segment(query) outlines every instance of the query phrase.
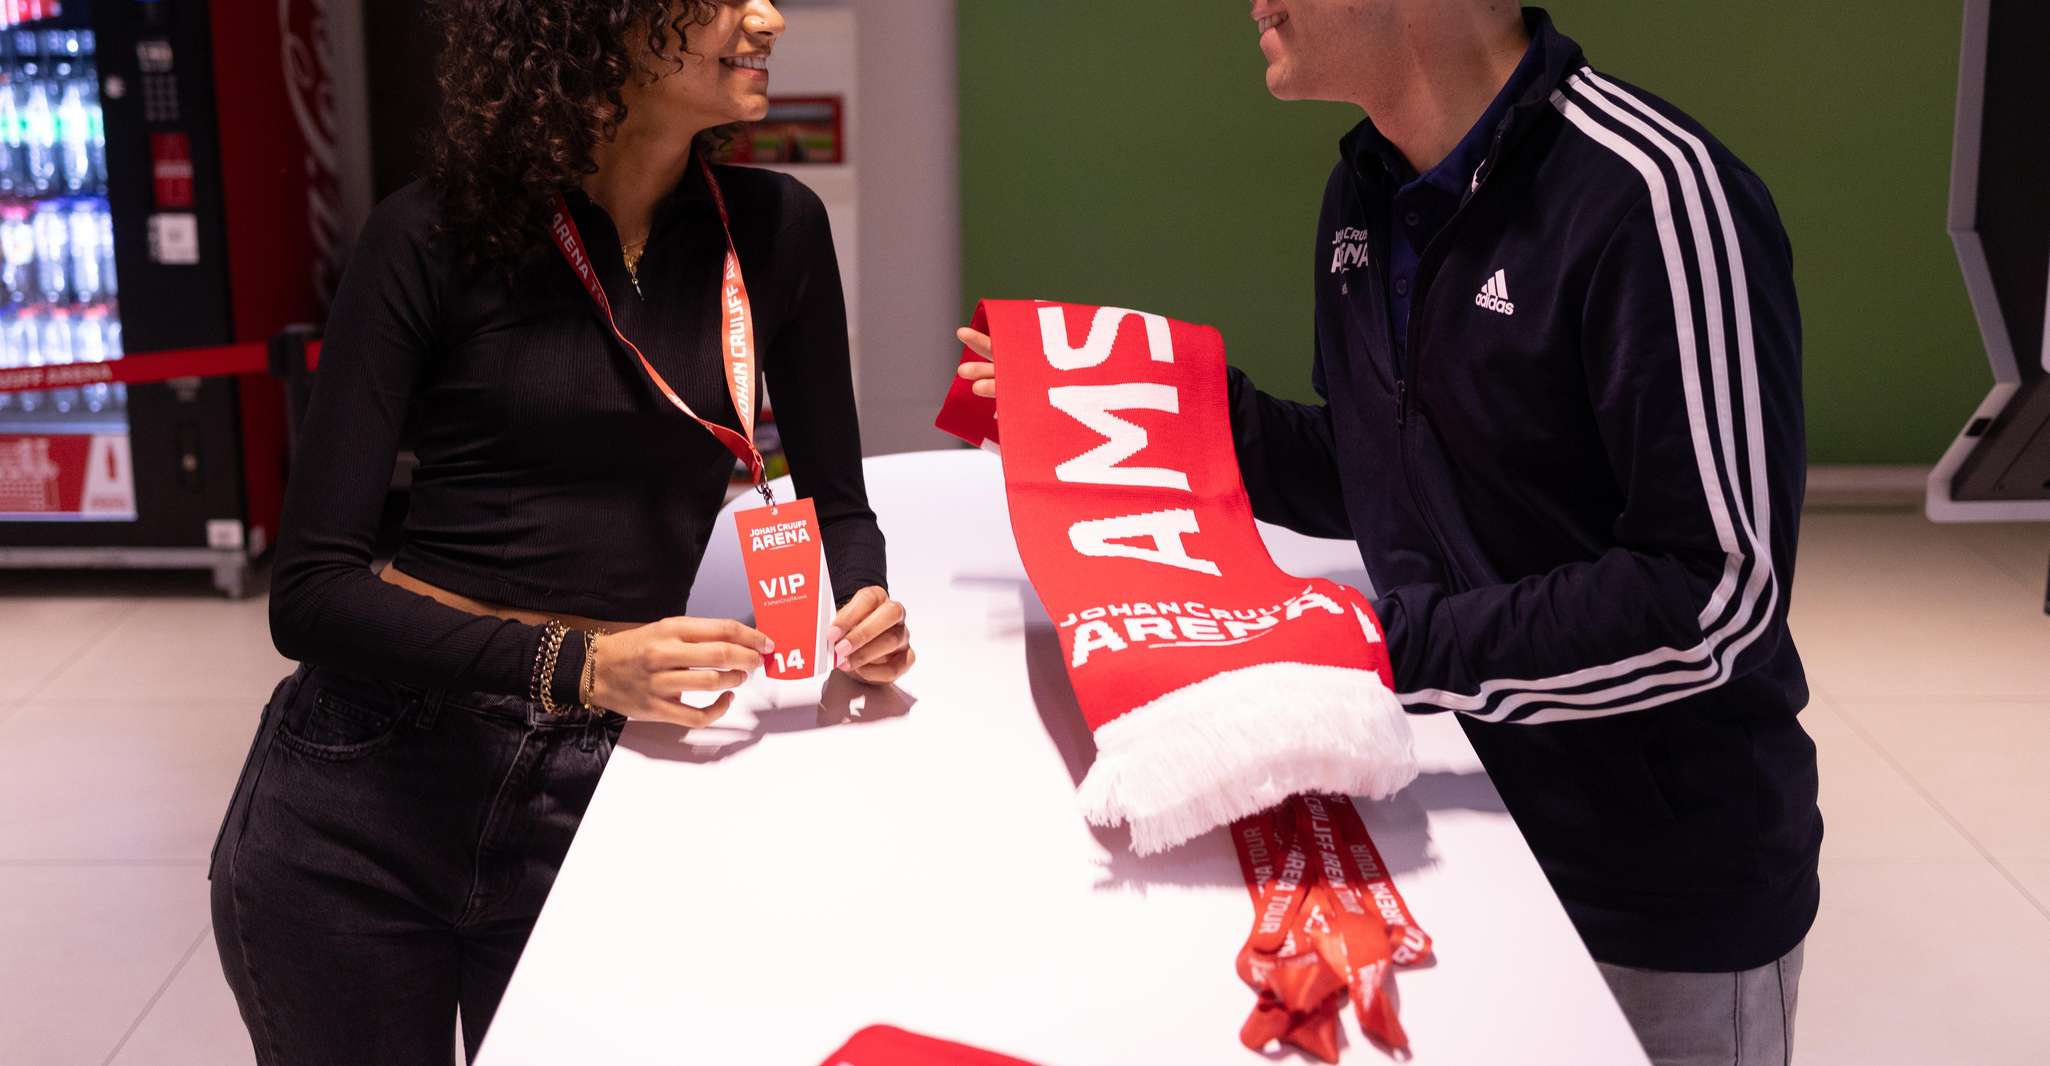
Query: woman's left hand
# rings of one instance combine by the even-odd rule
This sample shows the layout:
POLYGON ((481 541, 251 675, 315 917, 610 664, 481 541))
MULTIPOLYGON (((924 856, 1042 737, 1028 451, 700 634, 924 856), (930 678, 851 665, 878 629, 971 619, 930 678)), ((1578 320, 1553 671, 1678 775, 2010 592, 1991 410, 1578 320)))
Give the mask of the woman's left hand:
POLYGON ((915 662, 916 656, 911 647, 904 607, 878 585, 860 590, 835 616, 828 632, 828 644, 837 668, 866 683, 881 685, 896 682, 915 662))

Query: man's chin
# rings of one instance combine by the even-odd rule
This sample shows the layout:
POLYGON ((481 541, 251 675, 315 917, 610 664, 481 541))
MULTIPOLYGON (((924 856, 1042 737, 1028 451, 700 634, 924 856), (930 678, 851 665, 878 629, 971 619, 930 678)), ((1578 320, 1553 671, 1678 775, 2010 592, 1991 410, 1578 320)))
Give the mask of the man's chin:
POLYGON ((1282 65, 1278 64, 1270 64, 1266 70, 1265 81, 1270 94, 1277 100, 1290 101, 1302 99, 1301 93, 1296 90, 1282 65))

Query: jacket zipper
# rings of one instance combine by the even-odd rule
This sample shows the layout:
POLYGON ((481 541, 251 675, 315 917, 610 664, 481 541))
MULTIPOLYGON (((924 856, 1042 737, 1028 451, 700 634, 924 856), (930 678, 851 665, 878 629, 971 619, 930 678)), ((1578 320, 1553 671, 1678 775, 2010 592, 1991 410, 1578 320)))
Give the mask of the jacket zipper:
MULTIPOLYGON (((1455 211, 1440 231, 1440 236, 1452 230, 1460 216, 1485 182, 1500 151, 1508 128, 1506 120, 1496 128, 1489 150, 1471 177, 1469 187, 1455 211)), ((1396 370, 1397 398, 1397 426, 1402 427, 1407 423, 1408 403, 1406 382, 1410 374, 1415 347, 1415 331, 1413 327, 1410 336, 1405 338, 1402 357, 1396 370)), ((1420 278, 1413 294, 1414 308, 1420 308, 1424 301, 1420 278)), ((1414 327, 1419 316, 1413 308, 1410 324, 1414 327)))
MULTIPOLYGON (((1463 588, 1471 585, 1451 550, 1433 509, 1418 487, 1412 466, 1407 426, 1409 405, 1408 384, 1425 295, 1420 273, 1418 281, 1413 284, 1410 328, 1396 372, 1397 425, 1400 459, 1405 483, 1423 521, 1447 568, 1463 588)), ((1437 236, 1442 238, 1453 231, 1465 210, 1485 182, 1500 149, 1509 124, 1505 121, 1495 131, 1489 152, 1475 171, 1466 194, 1437 236)))

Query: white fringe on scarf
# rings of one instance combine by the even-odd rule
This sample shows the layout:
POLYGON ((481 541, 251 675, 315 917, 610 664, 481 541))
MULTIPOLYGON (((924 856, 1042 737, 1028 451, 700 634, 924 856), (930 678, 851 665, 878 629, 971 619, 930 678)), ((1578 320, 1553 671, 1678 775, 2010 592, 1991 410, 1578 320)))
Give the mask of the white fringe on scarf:
POLYGON ((1418 773, 1407 714, 1373 671, 1296 663, 1268 663, 1223 673, 1174 691, 1125 714, 1094 731, 1099 755, 1078 790, 1083 812, 1093 825, 1130 825, 1133 852, 1140 855, 1154 854, 1306 791, 1381 799, 1412 783, 1418 773))

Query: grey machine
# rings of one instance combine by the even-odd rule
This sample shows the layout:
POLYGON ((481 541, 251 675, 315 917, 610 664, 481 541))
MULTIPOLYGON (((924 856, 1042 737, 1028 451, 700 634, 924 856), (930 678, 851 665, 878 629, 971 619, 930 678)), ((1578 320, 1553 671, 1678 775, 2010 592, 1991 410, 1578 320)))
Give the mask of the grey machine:
MULTIPOLYGON (((1925 509, 1933 521, 2050 521, 2050 118, 2050 4, 2040 0, 1966 0, 1948 223, 1996 384, 1930 474, 1925 509)), ((2050 613, 2050 586, 2046 586, 2045 610, 2050 613)))

